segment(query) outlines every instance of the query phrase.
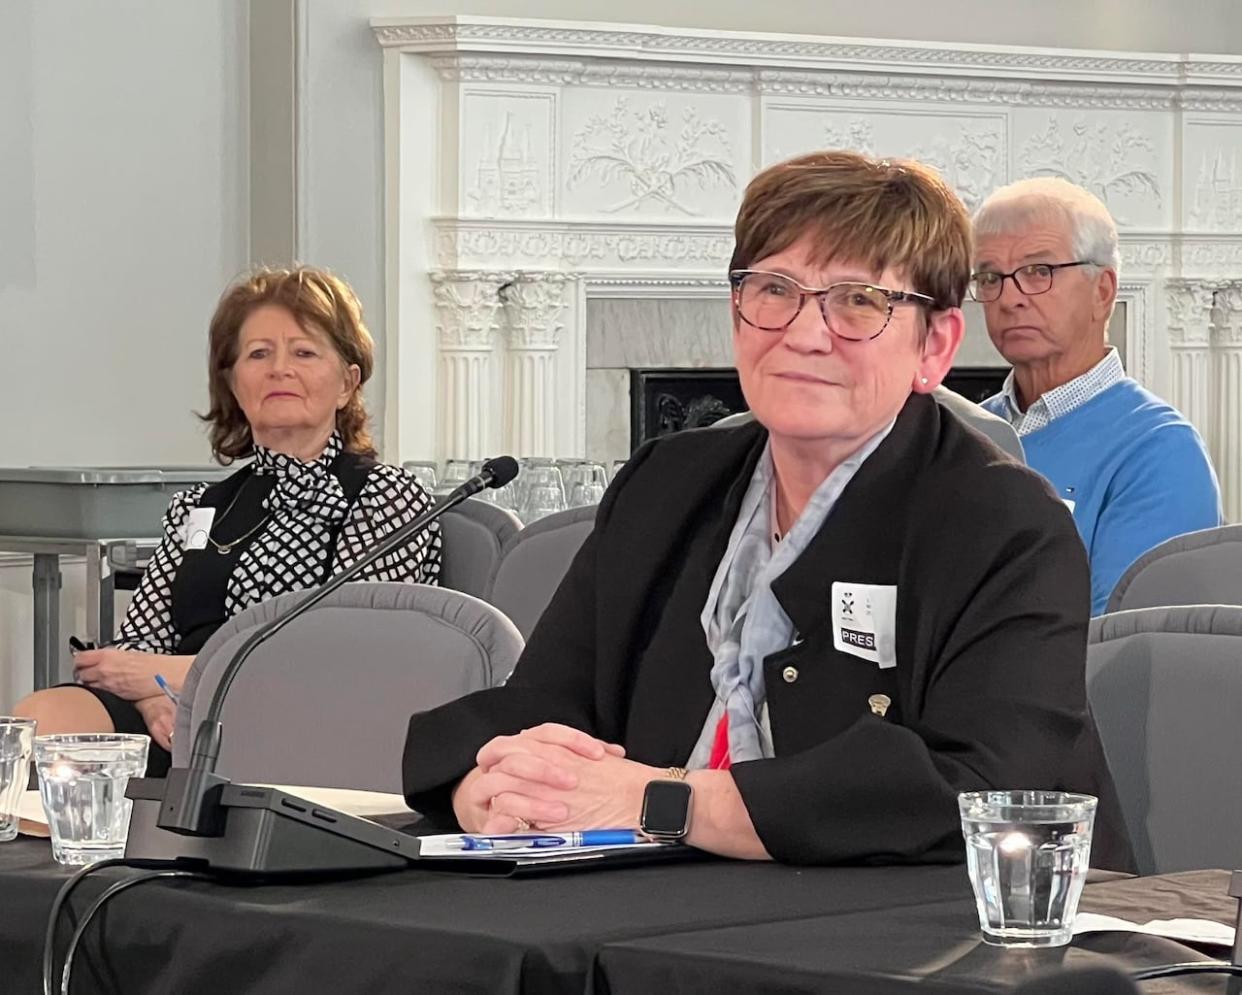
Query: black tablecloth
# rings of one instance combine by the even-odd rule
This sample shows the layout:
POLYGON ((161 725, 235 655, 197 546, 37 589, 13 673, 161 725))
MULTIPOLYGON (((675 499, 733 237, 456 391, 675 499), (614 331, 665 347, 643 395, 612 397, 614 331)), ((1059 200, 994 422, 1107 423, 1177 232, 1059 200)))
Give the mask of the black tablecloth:
MULTIPOLYGON (((1008 991, 1024 979, 1064 967, 1112 966, 1127 971, 1162 964, 1229 957, 1226 948, 1205 947, 1205 954, 1175 941, 1115 932, 1079 935, 1070 946, 1043 950, 1008 950, 982 943, 972 900, 964 899, 890 910, 822 916, 781 923, 692 932, 607 945, 596 966, 595 991, 615 995, 674 991, 681 995, 760 992, 907 995, 916 992, 992 993, 1008 991)), ((1232 924, 1237 904, 1226 895, 1230 875, 1220 870, 1087 885, 1079 910, 1109 914, 1139 922, 1178 917, 1207 918, 1232 924)), ((1219 977, 1144 982, 1144 995, 1166 992, 1225 992, 1227 981, 1219 977)))
MULTIPOLYGON (((899 906, 970 895, 964 867, 802 869, 764 864, 712 861, 510 880, 410 871, 329 884, 236 886, 194 882, 151 882, 120 894, 90 929, 83 964, 73 970, 85 988, 126 993, 267 992, 583 992, 599 948, 612 941, 842 912, 899 906)), ((50 903, 68 873, 52 865, 47 841, 20 840, 0 846, 0 964, 21 992, 36 990, 43 930, 50 903)), ((107 869, 84 883, 72 906, 80 911, 110 882, 133 871, 107 869)))
MULTIPOLYGON (((591 984, 613 992, 776 990, 787 991, 908 991, 912 979, 933 979, 928 991, 994 991, 1034 967, 1118 952, 1131 966, 1203 956, 1175 943, 1109 934, 1066 951, 1006 952, 981 947, 964 867, 806 868, 717 861, 512 880, 412 871, 338 882, 237 886, 203 882, 150 882, 120 894, 91 928, 72 990, 135 993, 260 992, 582 992, 591 984)), ((35 992, 38 987, 40 947, 50 902, 69 872, 52 864, 47 841, 20 840, 0 846, 0 992, 35 992)), ((1225 874, 1162 886, 1157 878, 1088 886, 1084 906, 1133 918, 1145 910, 1228 919, 1225 874)), ((72 905, 78 913, 108 884, 134 871, 106 869, 83 884, 72 905)))

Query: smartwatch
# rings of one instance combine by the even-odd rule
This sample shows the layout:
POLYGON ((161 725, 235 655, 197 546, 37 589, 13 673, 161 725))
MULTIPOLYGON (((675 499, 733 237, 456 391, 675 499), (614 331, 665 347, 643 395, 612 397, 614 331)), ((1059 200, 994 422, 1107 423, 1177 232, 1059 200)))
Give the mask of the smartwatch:
POLYGON ((689 828, 693 789, 684 779, 662 778, 648 782, 645 789, 640 821, 640 829, 643 834, 657 842, 677 842, 685 839, 689 828))

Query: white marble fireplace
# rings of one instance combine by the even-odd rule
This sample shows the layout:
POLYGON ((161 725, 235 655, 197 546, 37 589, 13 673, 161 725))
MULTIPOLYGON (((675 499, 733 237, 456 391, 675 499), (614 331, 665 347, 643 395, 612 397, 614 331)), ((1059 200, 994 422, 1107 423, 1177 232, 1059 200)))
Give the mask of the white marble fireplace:
MULTIPOLYGON (((614 458, 628 445, 628 370, 637 367, 729 365, 725 270, 732 247, 731 221, 746 181, 758 168, 801 151, 832 146, 920 158, 938 166, 972 208, 994 187, 1024 175, 1059 175, 1090 188, 1108 204, 1122 231, 1121 303, 1114 332, 1132 375, 1185 410, 1208 440, 1225 489, 1228 517, 1242 518, 1242 59, 892 42, 445 15, 373 21, 385 62, 387 273, 387 457, 476 457, 496 453, 614 458)), ((971 366, 998 362, 976 319, 962 361, 971 366)))

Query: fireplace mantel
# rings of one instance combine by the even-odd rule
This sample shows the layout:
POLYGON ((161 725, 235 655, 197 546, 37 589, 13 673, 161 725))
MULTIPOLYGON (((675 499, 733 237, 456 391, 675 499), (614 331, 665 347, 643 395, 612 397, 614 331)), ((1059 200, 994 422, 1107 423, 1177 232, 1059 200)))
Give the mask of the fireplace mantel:
POLYGON ((922 159, 939 167, 972 209, 996 186, 1026 175, 1062 175, 1095 191, 1116 215, 1122 235, 1125 356, 1130 373, 1186 411, 1210 443, 1225 489, 1229 518, 1242 514, 1242 401, 1231 385, 1242 350, 1234 302, 1242 286, 1242 57, 1015 48, 447 15, 373 20, 385 67, 388 458, 477 457, 504 450, 530 455, 585 455, 588 396, 587 313, 593 299, 720 301, 732 242, 731 222, 746 181, 758 168, 802 151, 833 146, 922 159))

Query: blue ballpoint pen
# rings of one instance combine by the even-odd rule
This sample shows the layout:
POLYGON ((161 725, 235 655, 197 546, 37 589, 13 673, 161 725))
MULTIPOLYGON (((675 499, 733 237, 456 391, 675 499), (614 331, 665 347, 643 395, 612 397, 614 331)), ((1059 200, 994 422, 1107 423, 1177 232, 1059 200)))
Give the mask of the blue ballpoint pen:
POLYGON ((593 830, 563 833, 517 834, 502 836, 485 836, 463 835, 457 840, 444 841, 448 849, 460 849, 466 851, 488 851, 526 849, 547 849, 563 847, 620 846, 641 844, 648 841, 635 830, 593 830))
POLYGON ((161 674, 156 674, 154 678, 161 691, 175 704, 179 704, 179 696, 173 692, 165 678, 161 674))

